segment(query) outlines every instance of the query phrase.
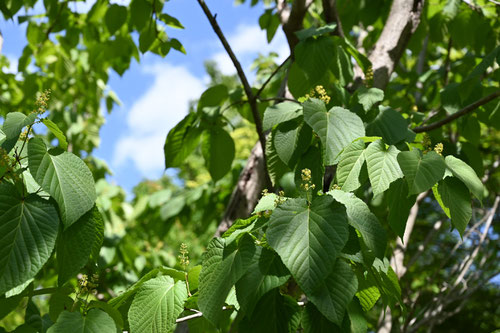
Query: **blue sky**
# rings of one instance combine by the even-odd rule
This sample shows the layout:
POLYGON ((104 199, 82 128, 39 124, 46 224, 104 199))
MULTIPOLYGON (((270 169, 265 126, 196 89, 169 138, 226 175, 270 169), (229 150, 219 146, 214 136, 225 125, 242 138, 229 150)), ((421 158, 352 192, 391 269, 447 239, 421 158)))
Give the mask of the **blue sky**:
MULTIPOLYGON (((142 55, 140 64, 133 62, 130 68, 122 77, 112 72, 108 84, 118 95, 122 102, 122 107, 115 107, 110 115, 106 115, 106 123, 101 129, 101 146, 93 154, 106 161, 114 174, 109 180, 125 188, 129 192, 143 178, 156 179, 164 173, 163 143, 169 130, 186 115, 189 100, 198 98, 205 88, 208 81, 203 64, 206 59, 216 60, 221 70, 228 75, 236 72, 196 0, 171 0, 165 3, 164 11, 180 20, 186 29, 167 29, 169 36, 179 39, 187 51, 186 55, 173 50, 164 58, 151 54, 142 55)), ((271 44, 267 43, 265 32, 259 29, 258 20, 264 9, 258 6, 250 7, 249 4, 235 5, 232 0, 206 0, 208 6, 217 17, 218 22, 247 73, 251 78, 250 67, 252 61, 259 53, 268 54, 271 50, 277 52, 282 60, 288 56, 288 48, 283 34, 280 29, 271 44)), ((1 20, 0 29, 4 36, 3 54, 11 60, 13 71, 17 64, 17 60, 26 44, 25 32, 26 24, 1 20)), ((95 0, 87 0, 85 4, 79 4, 79 10, 88 10, 95 0)), ((129 0, 113 0, 117 3, 127 4, 129 0)))

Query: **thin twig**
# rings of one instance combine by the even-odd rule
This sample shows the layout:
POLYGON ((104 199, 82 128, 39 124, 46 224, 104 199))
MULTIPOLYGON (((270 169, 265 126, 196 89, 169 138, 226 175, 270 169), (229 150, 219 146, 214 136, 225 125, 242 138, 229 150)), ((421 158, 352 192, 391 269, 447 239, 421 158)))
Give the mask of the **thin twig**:
MULTIPOLYGON (((238 76, 241 81, 248 99, 259 139, 263 151, 264 161, 265 159, 265 152, 266 138, 263 131, 262 122, 257 106, 257 100, 254 94, 241 65, 229 44, 215 18, 210 11, 204 0, 197 0, 202 9, 209 21, 214 31, 218 37, 236 69, 238 76)), ((271 184, 267 170, 267 163, 265 163, 266 177, 268 180, 268 184, 271 184)))
POLYGON ((270 98, 259 98, 259 101, 263 102, 276 101, 288 101, 293 102, 298 104, 302 104, 300 102, 292 98, 282 97, 274 97, 270 98))
POLYGON ((271 80, 280 70, 288 61, 291 57, 290 54, 271 74, 263 84, 260 89, 259 89, 255 95, 255 98, 258 99, 263 91, 267 85, 271 80))
POLYGON ((479 107, 491 101, 500 96, 500 90, 495 92, 467 106, 461 110, 441 120, 431 124, 424 126, 417 127, 412 130, 416 133, 427 132, 436 129, 445 125, 473 111, 479 107))

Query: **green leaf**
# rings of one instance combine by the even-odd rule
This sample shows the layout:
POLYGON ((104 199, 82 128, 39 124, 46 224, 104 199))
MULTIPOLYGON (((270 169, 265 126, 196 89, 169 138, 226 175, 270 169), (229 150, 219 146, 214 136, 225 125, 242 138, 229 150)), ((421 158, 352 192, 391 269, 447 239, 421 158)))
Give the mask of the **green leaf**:
POLYGON ((70 297, 69 297, 68 293, 63 290, 59 290, 50 296, 49 305, 49 316, 52 321, 56 322, 59 316, 63 311, 67 310, 70 311, 75 301, 70 297))
POLYGON ((407 120, 398 112, 392 108, 380 106, 379 109, 380 111, 376 118, 370 123, 368 125, 366 129, 368 135, 377 136, 381 136, 387 144, 393 145, 405 140, 411 142, 414 140, 415 134, 406 127, 408 127, 407 120))
POLYGON ((280 21, 278 16, 277 13, 273 14, 273 10, 272 9, 268 9, 260 16, 259 21, 259 25, 262 30, 266 30, 267 40, 269 44, 272 40, 277 30, 277 29, 280 25, 280 21))
POLYGON ((153 24, 146 26, 144 30, 141 31, 139 38, 139 48, 140 52, 144 53, 148 51, 151 47, 155 41, 157 37, 157 34, 153 24))
POLYGON ((404 305, 401 296, 401 289, 399 285, 397 276, 394 271, 390 265, 389 261, 386 257, 382 260, 376 258, 373 264, 373 269, 370 270, 370 273, 376 281, 378 287, 385 304, 388 304, 393 310, 398 302, 404 310, 404 305))
POLYGON ((381 225, 377 218, 370 210, 366 203, 357 197, 353 193, 349 193, 339 190, 333 190, 328 192, 334 199, 343 204, 344 204, 347 210, 348 222, 360 233, 363 240, 368 249, 373 252, 376 257, 383 258, 385 253, 387 238, 385 230, 381 225))
POLYGON ((368 329, 368 324, 364 314, 361 305, 355 297, 349 304, 347 309, 350 321, 350 328, 351 333, 366 333, 368 329))
POLYGON ((361 185, 359 178, 362 167, 365 161, 364 153, 365 143, 361 140, 356 140, 346 147, 340 156, 336 174, 338 184, 342 189, 344 191, 349 192, 358 189, 361 185))
POLYGON ((279 197, 279 196, 274 193, 269 193, 265 195, 261 197, 261 198, 257 204, 252 214, 255 214, 259 212, 267 211, 271 211, 275 209, 277 205, 277 201, 279 197))
POLYGON ((59 143, 59 145, 62 149, 67 150, 68 144, 66 138, 64 134, 55 123, 48 119, 43 119, 42 121, 54 136, 58 139, 59 143))
POLYGON ((56 150, 47 151, 47 148, 42 140, 38 138, 32 138, 28 144, 28 161, 30 172, 39 185, 55 199, 58 204, 61 215, 65 228, 70 226, 93 207, 96 199, 96 194, 94 180, 91 172, 84 162, 77 156, 69 152, 63 152, 56 150))
POLYGON ((384 97, 384 91, 377 88, 367 88, 363 86, 356 91, 357 95, 358 102, 363 106, 363 111, 367 112, 377 103, 383 101, 384 97))
POLYGON ((88 308, 90 309, 95 308, 100 309, 104 311, 112 318, 115 323, 116 327, 121 330, 124 326, 124 324, 122 316, 120 312, 108 303, 101 301, 96 301, 94 300, 89 302, 88 308))
POLYGON ((162 276, 150 280, 144 283, 140 288, 134 298, 129 310, 128 317, 131 331, 139 333, 160 332, 173 332, 176 324, 176 320, 179 315, 184 309, 184 303, 188 296, 185 282, 181 281, 174 282, 174 278, 167 276, 162 276))
POLYGON ((306 153, 301 156, 295 169, 295 173, 294 177, 295 183, 298 187, 303 181, 301 175, 302 170, 306 168, 311 170, 312 182, 317 190, 322 189, 323 187, 323 177, 325 169, 322 162, 322 157, 321 152, 319 148, 315 146, 310 146, 306 153))
POLYGON ((165 13, 162 13, 159 18, 163 22, 168 26, 179 29, 184 29, 184 26, 175 18, 165 13))
POLYGON ((264 113, 263 122, 263 129, 266 131, 270 129, 274 126, 281 123, 300 117, 303 113, 303 109, 302 105, 294 102, 287 101, 280 103, 267 107, 264 113))
POLYGON ((338 107, 334 107, 327 112, 324 102, 318 99, 312 98, 303 103, 304 109, 304 119, 318 135, 322 144, 325 158, 324 165, 331 165, 335 164, 338 156, 344 148, 348 146, 354 139, 365 136, 364 126, 362 120, 355 114, 345 109, 338 107))
POLYGON ((275 130, 267 135, 266 142, 266 148, 265 152, 266 156, 267 169, 273 186, 278 182, 285 173, 289 171, 288 167, 279 157, 276 151, 273 138, 275 133, 275 130))
POLYGON ((313 27, 295 32, 296 35, 301 41, 311 37, 319 36, 323 35, 328 34, 334 31, 337 26, 337 24, 336 23, 332 23, 317 28, 313 27))
POLYGON ((189 113, 186 117, 173 128, 169 132, 164 145, 165 163, 165 168, 182 166, 186 157, 192 153, 192 152, 197 146, 199 142, 199 138, 201 133, 198 128, 194 127, 194 124, 197 118, 196 113, 189 113))
POLYGON ((5 295, 1 295, 3 296, 0 296, 0 320, 1 320, 15 309, 17 308, 24 296, 18 295, 6 298, 5 295))
POLYGON ((418 194, 426 191, 432 188, 433 185, 443 178, 446 167, 443 157, 433 151, 431 151, 423 155, 419 149, 414 149, 411 151, 400 152, 397 157, 401 169, 408 183, 409 194, 418 194))
POLYGON ((152 279, 163 275, 167 275, 172 277, 176 280, 180 281, 180 280, 184 281, 185 276, 183 272, 171 268, 159 267, 152 270, 139 279, 139 280, 120 295, 110 300, 108 303, 117 309, 127 304, 131 297, 134 296, 141 286, 146 282, 152 279))
POLYGON ((358 290, 355 296, 358 298, 363 311, 368 312, 375 305, 379 298, 380 298, 381 294, 377 286, 377 282, 372 274, 366 274, 360 273, 362 274, 357 274, 358 280, 358 290))
POLYGON ((273 135, 274 146, 278 155, 283 162, 291 168, 293 168, 302 154, 306 151, 310 144, 312 136, 311 128, 306 124, 302 122, 298 123, 294 121, 287 121, 289 122, 282 123, 278 125, 273 135))
POLYGON ((204 133, 202 139, 202 153, 205 160, 205 164, 214 182, 220 179, 224 176, 231 170, 231 166, 235 155, 235 146, 232 138, 222 127, 214 127, 204 133))
POLYGON ((15 186, 8 183, 1 183, 0 189, 0 295, 34 277, 49 258, 55 245, 58 229, 59 220, 57 209, 52 201, 45 200, 33 194, 23 198, 17 196, 15 186))
POLYGON ((19 112, 11 112, 6 114, 5 120, 2 126, 2 130, 5 137, 5 141, 3 142, 1 147, 6 150, 7 154, 15 146, 21 133, 23 128, 26 126, 32 125, 36 119, 37 114, 33 113, 27 116, 19 112))
POLYGON ((451 83, 442 90, 440 94, 441 99, 441 103, 446 112, 450 114, 454 114, 462 108, 462 104, 460 94, 460 85, 457 83, 451 83))
POLYGON ((301 317, 300 315, 301 311, 300 307, 294 299, 287 295, 281 295, 278 289, 274 289, 264 295, 260 300, 251 316, 245 317, 240 323, 238 332, 245 333, 263 332, 270 333, 283 333, 281 332, 293 333, 297 332, 301 317))
POLYGON ((309 301, 306 305, 302 315, 302 325, 305 333, 313 333, 322 332, 335 333, 339 333, 343 332, 339 327, 329 320, 309 301))
POLYGON ((451 221, 453 225, 459 232, 462 237, 468 223, 472 217, 472 211, 469 192, 466 187, 459 179, 452 177, 447 177, 438 184, 437 191, 441 199, 440 203, 445 211, 449 210, 449 216, 451 216, 451 221))
POLYGON ((130 19, 130 23, 137 28, 138 32, 142 30, 148 21, 152 19, 152 7, 150 3, 146 0, 133 0, 130 5, 129 9, 130 15, 131 13, 130 19))
POLYGON ((330 196, 316 197, 310 205, 305 199, 289 199, 274 210, 271 216, 267 233, 267 239, 270 246, 277 251, 286 266, 292 274, 301 288, 309 295, 313 293, 332 270, 335 260, 347 241, 348 235, 348 227, 346 211, 344 206, 336 201, 330 196))
POLYGON ((357 279, 355 274, 349 264, 338 258, 331 272, 319 286, 313 294, 309 294, 308 297, 321 313, 329 320, 340 326, 343 320, 346 308, 351 301, 357 291, 358 285, 357 279))
POLYGON ((203 257, 203 265, 199 278, 199 292, 198 305, 204 316, 212 323, 217 326, 222 318, 222 307, 226 298, 234 284, 247 272, 248 268, 252 263, 256 249, 253 240, 250 236, 243 236, 238 243, 234 242, 226 247, 225 239, 219 238, 214 238, 207 247, 207 250, 203 257))
POLYGON ((394 146, 390 146, 387 150, 384 143, 382 140, 377 140, 369 145, 365 151, 365 156, 367 164, 368 173, 372 188, 374 194, 378 194, 383 192, 388 189, 391 183, 397 179, 403 177, 403 174, 397 161, 397 157, 399 150, 394 146))
POLYGON ((474 196, 482 201, 484 189, 483 185, 481 181, 478 177, 475 172, 471 167, 461 160, 453 156, 449 155, 450 156, 446 156, 445 160, 447 168, 450 169, 454 176, 461 180, 467 187, 474 196))
POLYGON ((115 4, 111 4, 106 12, 104 21, 109 32, 112 35, 123 26, 124 23, 126 22, 128 13, 126 7, 115 4))
POLYGON ((261 247, 257 247, 256 255, 252 264, 249 266, 248 271, 236 284, 236 292, 238 300, 242 310, 248 315, 252 314, 255 306, 261 297, 271 290, 280 286, 287 282, 290 276, 288 271, 277 254, 273 251, 261 247))
POLYGON ((68 228, 59 237, 57 249, 57 258, 59 270, 58 281, 60 287, 68 280, 76 275, 84 265, 88 262, 93 248, 100 233, 100 225, 102 225, 102 217, 95 205, 94 207, 68 228))
POLYGON ((325 73, 325 69, 330 67, 334 60, 333 56, 336 52, 336 46, 334 41, 329 36, 321 36, 315 39, 308 38, 298 43, 295 49, 294 54, 296 63, 305 73, 309 81, 312 84, 311 89, 315 83, 323 77, 325 73))
POLYGON ((409 213, 416 200, 416 195, 409 195, 408 184, 401 178, 391 183, 391 184, 387 193, 387 200, 389 211, 388 218, 388 222, 391 228, 399 237, 403 238, 409 213))
POLYGON ((73 312, 65 311, 60 314, 56 323, 47 330, 47 333, 65 333, 69 332, 76 333, 116 333, 117 329, 113 320, 108 314, 98 309, 91 309, 85 317, 79 312, 73 312))
POLYGON ((220 106, 228 97, 228 90, 227 86, 223 84, 219 84, 211 87, 204 91, 200 98, 198 102, 198 111, 206 107, 211 107, 220 106))
POLYGON ((338 79, 338 83, 342 86, 345 86, 353 80, 354 74, 350 56, 346 52, 342 46, 343 42, 339 37, 335 36, 336 37, 332 37, 335 43, 335 51, 333 54, 333 61, 330 68, 334 76, 338 79))

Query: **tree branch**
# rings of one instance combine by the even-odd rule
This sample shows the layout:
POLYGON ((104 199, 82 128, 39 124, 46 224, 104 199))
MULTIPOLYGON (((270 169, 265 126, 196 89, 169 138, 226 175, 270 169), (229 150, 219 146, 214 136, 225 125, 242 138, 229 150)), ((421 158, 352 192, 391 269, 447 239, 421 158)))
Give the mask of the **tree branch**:
MULTIPOLYGON (((257 106, 257 100, 254 94, 241 65, 231 48, 215 18, 210 11, 204 0, 197 0, 209 21, 214 31, 218 37, 236 69, 238 75, 241 81, 248 99, 259 139, 263 152, 265 152, 265 147, 266 139, 263 131, 261 118, 257 106)), ((266 172, 266 178, 269 179, 268 173, 266 172)), ((266 166, 264 166, 264 170, 266 170, 266 166)), ((265 153, 264 158, 265 160, 265 153)))
POLYGON ((374 47, 370 53, 369 59, 372 63, 374 77, 373 82, 373 86, 377 88, 383 89, 387 86, 390 76, 404 51, 411 36, 417 28, 420 22, 420 18, 424 5, 424 0, 393 0, 389 15, 382 32, 374 47))
POLYGON ((495 92, 467 106, 461 110, 441 120, 431 124, 424 126, 417 127, 412 129, 415 133, 426 132, 439 128, 473 111, 479 107, 491 101, 500 96, 500 90, 495 92))
POLYGON ((299 40, 295 33, 297 31, 303 29, 303 21, 305 16, 307 12, 308 7, 312 4, 313 0, 294 0, 291 9, 288 5, 286 0, 277 0, 277 8, 279 17, 282 24, 283 30, 287 39, 290 49, 292 56, 294 51, 295 46, 298 44, 299 40))
POLYGON ((339 37, 344 38, 345 38, 345 36, 336 6, 336 0, 322 0, 323 8, 326 23, 330 23, 334 22, 338 25, 337 26, 336 32, 339 37))

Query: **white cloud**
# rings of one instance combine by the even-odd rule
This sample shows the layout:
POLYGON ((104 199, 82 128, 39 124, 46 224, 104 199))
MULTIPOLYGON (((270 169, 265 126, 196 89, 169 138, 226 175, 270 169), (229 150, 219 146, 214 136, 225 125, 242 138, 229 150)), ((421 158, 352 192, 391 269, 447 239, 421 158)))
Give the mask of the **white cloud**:
POLYGON ((143 71, 154 75, 154 81, 152 85, 132 106, 127 116, 128 134, 119 139, 115 149, 113 161, 114 168, 122 166, 127 162, 132 161, 143 176, 151 178, 160 176, 164 166, 163 144, 168 131, 187 115, 189 101, 198 98, 204 90, 203 81, 192 74, 183 66, 176 66, 165 64, 158 64, 153 66, 146 67, 143 71))
MULTIPOLYGON (((279 28, 270 44, 267 42, 266 31, 260 29, 259 25, 239 25, 234 33, 227 37, 228 42, 247 73, 249 72, 251 64, 255 58, 259 53, 266 55, 272 52, 276 52, 279 56, 277 60, 279 63, 285 60, 289 53, 289 48, 284 33, 279 28)), ((221 50, 213 55, 212 59, 218 63, 219 68, 224 74, 228 75, 237 73, 234 66, 226 52, 220 47, 221 50)))

